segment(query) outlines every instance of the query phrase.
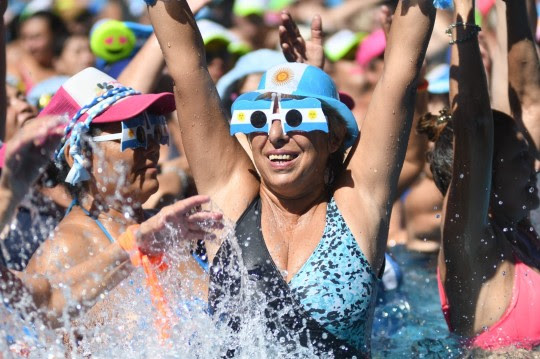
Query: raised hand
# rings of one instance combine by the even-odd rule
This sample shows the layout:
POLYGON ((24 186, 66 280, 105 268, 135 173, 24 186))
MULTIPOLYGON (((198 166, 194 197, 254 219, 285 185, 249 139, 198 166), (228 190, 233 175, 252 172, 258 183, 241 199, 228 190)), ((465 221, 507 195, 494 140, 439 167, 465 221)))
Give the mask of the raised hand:
POLYGON ((165 207, 156 215, 141 224, 136 235, 137 239, 137 244, 141 252, 148 255, 158 255, 164 252, 167 246, 167 239, 174 233, 170 230, 178 231, 177 236, 184 240, 212 239, 215 236, 211 233, 211 230, 223 228, 223 215, 220 213, 200 210, 200 206, 210 202, 209 196, 198 195, 176 202, 175 204, 165 207))
POLYGON ((59 143, 63 135, 63 131, 65 120, 61 117, 49 117, 36 119, 30 122, 19 130, 12 139, 5 144, 6 150, 4 164, 0 181, 0 187, 11 191, 15 198, 20 199, 24 196, 30 186, 35 182, 45 165, 50 161, 52 153, 59 143))
POLYGON ((322 28, 322 21, 319 15, 314 16, 311 23, 311 41, 305 41, 300 32, 295 22, 288 11, 283 11, 281 15, 281 25, 279 26, 280 44, 285 58, 290 62, 295 62, 306 63, 323 69, 325 60, 323 45, 322 28))

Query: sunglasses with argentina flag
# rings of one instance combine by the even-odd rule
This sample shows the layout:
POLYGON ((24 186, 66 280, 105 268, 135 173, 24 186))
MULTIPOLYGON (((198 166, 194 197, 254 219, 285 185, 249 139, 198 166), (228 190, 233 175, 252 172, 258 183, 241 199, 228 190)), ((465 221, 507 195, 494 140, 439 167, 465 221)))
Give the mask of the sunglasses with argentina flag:
POLYGON ((169 145, 169 132, 165 117, 162 115, 157 115, 145 111, 136 116, 121 122, 122 129, 121 133, 109 134, 92 137, 93 142, 101 142, 106 141, 121 140, 121 152, 129 148, 134 149, 142 147, 147 148, 149 140, 153 140, 160 145, 169 145))

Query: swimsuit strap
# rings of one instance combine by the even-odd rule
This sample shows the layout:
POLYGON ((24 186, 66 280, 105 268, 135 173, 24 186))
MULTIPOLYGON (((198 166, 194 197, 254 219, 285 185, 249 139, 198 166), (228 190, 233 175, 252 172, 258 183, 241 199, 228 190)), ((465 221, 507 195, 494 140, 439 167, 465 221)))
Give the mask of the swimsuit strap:
MULTIPOLYGON (((87 210, 78 203, 77 199, 73 199, 66 211, 65 216, 70 213, 74 206, 79 206, 84 213, 89 217, 92 218, 99 227, 107 237, 111 243, 115 242, 114 238, 113 238, 104 226, 98 219, 93 217, 87 210)), ((205 272, 208 272, 208 268, 209 266, 207 262, 203 260, 203 259, 193 251, 192 255, 193 257, 205 272)), ((0 257, 0 261, 4 258, 0 257)))
POLYGON ((204 271, 207 272, 208 272, 209 265, 208 262, 204 261, 197 253, 193 252, 192 255, 193 257, 204 271))
POLYGON ((66 211, 65 216, 70 213, 70 212, 75 205, 79 206, 84 213, 89 217, 95 221, 95 222, 102 231, 104 233, 111 243, 114 243, 115 241, 108 231, 100 221, 89 213, 84 207, 80 206, 77 199, 75 197, 71 203, 66 211))

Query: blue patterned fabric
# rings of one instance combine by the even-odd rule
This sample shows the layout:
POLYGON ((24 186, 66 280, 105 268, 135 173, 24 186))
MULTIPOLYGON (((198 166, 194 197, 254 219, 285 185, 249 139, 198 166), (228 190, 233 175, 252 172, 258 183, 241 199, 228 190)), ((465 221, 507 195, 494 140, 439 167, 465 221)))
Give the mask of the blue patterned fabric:
POLYGON ((291 291, 310 316, 316 320, 327 330, 339 338, 348 342, 355 347, 362 350, 368 347, 370 334, 369 322, 376 297, 377 278, 338 209, 333 197, 327 206, 326 225, 322 239, 313 253, 289 284, 291 291))

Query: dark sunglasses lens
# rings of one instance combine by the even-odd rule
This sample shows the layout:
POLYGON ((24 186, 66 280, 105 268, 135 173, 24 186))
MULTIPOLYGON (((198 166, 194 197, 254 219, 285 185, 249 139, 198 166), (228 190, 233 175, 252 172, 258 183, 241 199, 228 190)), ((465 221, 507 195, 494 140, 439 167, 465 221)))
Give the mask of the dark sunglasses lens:
POLYGON ((161 130, 160 125, 155 125, 154 128, 154 141, 157 143, 161 143, 162 135, 162 134, 161 130))
POLYGON ((137 141, 141 144, 145 144, 146 142, 146 132, 143 127, 144 126, 138 126, 136 129, 136 137, 137 141))
POLYGON ((267 118, 264 112, 260 111, 256 111, 251 114, 250 123, 256 128, 263 128, 267 123, 267 118))
POLYGON ((287 112, 286 117, 285 119, 288 125, 292 127, 298 127, 302 122, 302 114, 297 110, 291 110, 287 112))

